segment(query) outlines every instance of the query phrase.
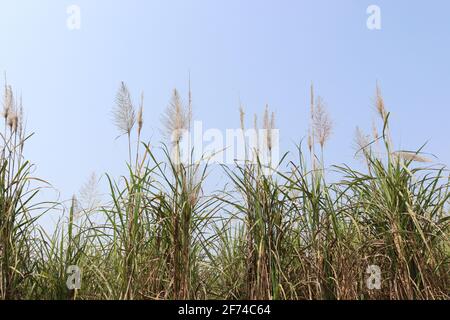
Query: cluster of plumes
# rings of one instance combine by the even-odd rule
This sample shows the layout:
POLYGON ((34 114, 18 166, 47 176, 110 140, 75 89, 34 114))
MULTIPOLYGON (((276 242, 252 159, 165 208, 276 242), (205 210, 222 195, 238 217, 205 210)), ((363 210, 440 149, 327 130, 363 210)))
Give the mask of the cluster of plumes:
POLYGON ((171 100, 163 116, 163 122, 165 126, 165 131, 164 133, 167 139, 168 139, 175 145, 179 145, 183 137, 183 133, 190 129, 190 124, 192 116, 191 98, 191 94, 189 92, 189 103, 188 107, 184 106, 181 98, 177 90, 178 89, 174 89, 171 100))
POLYGON ((415 162, 427 163, 432 162, 432 160, 417 153, 418 152, 398 151, 393 152, 389 151, 393 149, 390 130, 388 122, 389 112, 386 106, 384 98, 379 84, 377 82, 375 96, 375 109, 377 114, 383 122, 384 129, 383 136, 380 137, 376 123, 373 120, 372 129, 372 137, 363 133, 359 128, 356 129, 355 140, 358 148, 358 152, 362 151, 366 158, 373 153, 371 146, 382 138, 384 139, 387 144, 388 150, 391 156, 395 159, 410 162, 414 161, 415 162))
MULTIPOLYGON (((122 135, 128 135, 129 145, 130 163, 131 161, 131 144, 130 137, 133 129, 137 124, 138 148, 139 144, 144 121, 143 119, 144 93, 141 94, 140 106, 137 112, 136 112, 130 92, 125 83, 122 81, 116 96, 116 104, 113 110, 114 122, 122 135)), ((165 137, 171 141, 174 145, 179 146, 184 133, 190 129, 192 116, 192 97, 189 83, 189 102, 187 106, 184 105, 177 89, 174 89, 170 102, 162 118, 165 129, 163 133, 165 137)), ((138 149, 137 150, 136 161, 138 163, 138 149)))
MULTIPOLYGON (((367 159, 371 156, 374 156, 378 157, 377 152, 374 153, 373 146, 374 144, 378 145, 378 143, 381 137, 380 137, 376 122, 374 119, 372 122, 372 136, 363 132, 359 127, 356 128, 355 133, 355 140, 357 151, 357 155, 363 154, 365 159, 367 159)), ((377 82, 376 88, 374 104, 375 108, 377 114, 384 123, 386 122, 389 114, 387 110, 380 86, 379 86, 377 82)))
POLYGON ((331 137, 333 130, 333 123, 327 109, 326 105, 324 101, 320 96, 315 101, 314 90, 313 86, 311 86, 311 102, 310 106, 311 122, 309 130, 308 139, 308 147, 311 152, 314 152, 314 144, 319 143, 320 147, 323 149, 325 145, 331 137))
POLYGON ((5 84, 3 104, 3 116, 5 125, 9 128, 11 133, 20 133, 23 128, 23 111, 21 97, 17 103, 11 86, 6 84, 5 84))
MULTIPOLYGON (((274 146, 274 130, 276 130, 275 117, 275 112, 270 112, 268 103, 266 104, 263 116, 263 121, 262 125, 263 133, 263 137, 265 146, 270 154, 274 146)), ((253 123, 253 128, 256 134, 256 146, 260 147, 259 146, 260 138, 259 133, 258 118, 257 114, 254 114, 253 123)), ((245 112, 241 103, 239 108, 240 118, 240 125, 243 132, 245 131, 245 112)), ((260 151, 259 149, 255 151, 260 151)))

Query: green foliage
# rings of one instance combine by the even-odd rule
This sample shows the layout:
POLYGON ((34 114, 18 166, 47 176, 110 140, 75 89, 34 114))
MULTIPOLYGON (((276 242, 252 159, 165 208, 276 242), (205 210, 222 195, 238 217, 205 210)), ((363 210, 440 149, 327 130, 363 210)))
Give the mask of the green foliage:
MULTIPOLYGON (((328 172, 323 163, 323 149, 326 139, 319 140, 321 155, 317 157, 314 150, 314 141, 308 148, 310 153, 306 158, 300 146, 296 160, 290 160, 287 153, 268 176, 266 167, 258 157, 256 163, 246 161, 222 167, 230 183, 223 190, 205 194, 204 187, 210 168, 208 161, 180 163, 180 136, 171 147, 153 148, 140 141, 142 125, 142 105, 138 118, 137 146, 133 153, 131 144, 133 121, 123 118, 129 143, 127 175, 117 180, 106 174, 109 187, 108 201, 99 207, 84 209, 73 197, 68 210, 61 204, 37 202, 36 197, 40 190, 35 184, 45 182, 32 177, 32 165, 23 158, 23 148, 28 136, 6 116, 0 163, 0 299, 395 299, 450 299, 449 176, 446 167, 420 166, 420 153, 393 152, 388 123, 389 115, 378 95, 378 106, 384 124, 382 137, 360 147, 367 167, 363 172, 342 164, 333 168, 333 174, 339 178, 333 183, 326 181, 328 172), (56 207, 63 208, 63 216, 52 233, 46 234, 37 222, 39 216, 56 207), (380 265, 382 283, 381 290, 370 290, 366 285, 366 270, 369 265, 380 265), (66 285, 68 267, 75 265, 82 270, 82 289, 69 290, 66 285), (383 142, 383 152, 373 150, 379 141, 383 142)), ((177 99, 173 116, 183 118, 181 100, 177 99)), ((126 113, 133 114, 130 95, 126 90, 126 113)), ((5 89, 5 105, 11 101, 10 89, 5 89)))

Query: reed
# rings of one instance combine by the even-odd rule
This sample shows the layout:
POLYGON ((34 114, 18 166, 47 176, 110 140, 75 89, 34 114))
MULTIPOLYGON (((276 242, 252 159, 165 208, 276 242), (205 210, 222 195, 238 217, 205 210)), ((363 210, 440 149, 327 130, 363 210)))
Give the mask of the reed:
MULTIPOLYGON (((206 157, 199 162, 193 160, 194 149, 183 150, 185 135, 191 128, 193 99, 190 86, 186 104, 175 89, 162 120, 167 141, 156 147, 145 141, 144 94, 136 111, 128 87, 122 82, 115 99, 114 120, 120 135, 128 137, 126 174, 117 178, 105 173, 103 177, 109 186, 106 199, 97 200, 95 186, 99 179, 93 175, 78 196, 66 202, 39 202, 36 198, 45 182, 32 176, 33 166, 24 158, 23 149, 31 135, 26 135, 21 100, 16 98, 10 85, 5 85, 3 99, 3 131, 1 135, 0 188, 0 299, 181 299, 328 299, 450 299, 450 221, 449 217, 450 185, 448 170, 423 154, 423 147, 416 151, 398 150, 390 131, 390 114, 378 85, 375 94, 375 108, 378 118, 369 136, 358 128, 356 135, 357 156, 365 162, 364 170, 344 165, 325 166, 325 150, 333 131, 332 121, 323 99, 315 95, 312 85, 307 142, 298 145, 296 154, 286 153, 277 164, 270 156, 274 143, 271 133, 276 129, 275 115, 266 105, 260 122, 255 114, 252 127, 264 129, 256 138, 265 151, 246 144, 245 157, 234 164, 213 168, 206 157), (60 209, 61 217, 54 232, 46 233, 39 224, 39 216, 60 209), (226 182, 221 190, 205 192, 205 184, 212 169, 226 174, 226 182), (381 289, 375 291, 366 285, 366 270, 369 265, 379 265, 381 272, 381 289), (66 285, 68 267, 75 265, 82 270, 81 290, 69 290, 66 285)), ((242 130, 247 127, 244 107, 240 105, 239 120, 242 130)))
POLYGON ((5 84, 3 100, 3 110, 4 126, 0 142, 0 270, 0 299, 17 299, 29 297, 34 279, 35 265, 33 260, 37 227, 35 223, 39 216, 36 211, 44 204, 34 201, 40 189, 38 182, 44 182, 32 176, 33 165, 25 159, 23 154, 25 142, 33 135, 26 135, 21 97, 17 100, 10 85, 5 84))

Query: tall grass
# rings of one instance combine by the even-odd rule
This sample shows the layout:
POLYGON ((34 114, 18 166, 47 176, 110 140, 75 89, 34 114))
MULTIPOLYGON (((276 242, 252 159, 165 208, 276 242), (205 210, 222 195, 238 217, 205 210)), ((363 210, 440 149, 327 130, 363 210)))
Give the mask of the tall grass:
POLYGON ((37 179, 32 176, 33 166, 23 157, 24 144, 32 135, 26 135, 21 98, 17 100, 10 85, 5 84, 3 100, 3 110, 4 128, 1 134, 0 157, 0 298, 5 299, 26 298, 32 289, 35 268, 34 251, 36 244, 36 227, 35 222, 38 216, 33 214, 33 210, 38 208, 42 204, 32 202, 39 190, 32 182, 37 179))
MULTIPOLYGON (((192 120, 192 95, 190 91, 185 105, 178 91, 174 91, 163 120, 167 141, 157 148, 144 140, 144 101, 142 93, 139 106, 135 108, 130 90, 122 83, 117 94, 114 119, 119 131, 127 140, 126 175, 118 178, 105 174, 109 188, 106 201, 83 207, 74 195, 68 206, 60 202, 63 214, 54 233, 46 234, 36 219, 56 204, 37 203, 35 199, 40 189, 35 187, 31 164, 23 158, 23 148, 29 137, 25 133, 20 102, 16 102, 11 88, 6 84, 4 94, 4 129, 2 135, 0 177, 0 299, 341 299, 450 299, 449 248, 449 175, 446 167, 434 165, 419 152, 396 150, 390 130, 390 116, 378 86, 375 101, 379 119, 371 137, 359 130, 357 136, 358 152, 365 165, 364 171, 345 165, 325 166, 325 150, 332 133, 332 122, 323 99, 315 95, 311 87, 310 124, 306 148, 299 144, 296 155, 285 154, 278 163, 273 163, 270 154, 273 143, 270 133, 275 129, 275 115, 266 107, 261 123, 265 133, 257 137, 269 150, 268 156, 247 145, 243 161, 213 169, 205 158, 202 162, 193 161, 194 148, 186 158, 180 147, 192 120), (205 193, 205 183, 211 170, 223 170, 226 177, 223 190, 205 193), (82 269, 82 287, 78 289, 67 289, 67 268, 74 265, 82 269), (368 288, 366 271, 369 265, 378 265, 381 271, 381 286, 380 290, 368 288), (330 171, 336 179, 329 181, 330 171)), ((245 130, 245 112, 241 106, 240 125, 245 130)), ((255 115, 254 128, 259 125, 255 115)))

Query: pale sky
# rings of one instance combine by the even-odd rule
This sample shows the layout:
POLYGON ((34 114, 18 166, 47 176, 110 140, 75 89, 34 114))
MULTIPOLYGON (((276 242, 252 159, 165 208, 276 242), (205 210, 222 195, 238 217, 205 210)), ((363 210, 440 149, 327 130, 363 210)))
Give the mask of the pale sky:
POLYGON ((287 151, 307 135, 309 83, 314 82, 317 92, 325 99, 335 125, 334 133, 326 150, 327 163, 353 163, 355 126, 359 126, 369 132, 374 117, 373 100, 376 81, 380 82, 388 108, 392 113, 391 124, 398 149, 416 149, 428 141, 425 151, 435 154, 441 163, 450 164, 450 146, 448 130, 450 115, 450 41, 450 2, 446 0, 417 1, 397 0, 309 0, 94 0, 0 0, 0 70, 7 72, 8 81, 23 98, 29 131, 36 133, 27 146, 27 156, 37 167, 35 174, 51 183, 67 199, 82 186, 94 170, 99 176, 106 172, 116 176, 124 172, 127 158, 126 139, 114 140, 118 134, 111 120, 116 91, 121 81, 126 81, 137 103, 141 90, 146 94, 144 136, 155 144, 160 140, 161 114, 168 104, 173 88, 177 87, 186 97, 189 70, 191 74, 195 119, 203 121, 204 127, 222 129, 239 127, 238 102, 240 98, 250 119, 255 112, 262 113, 266 102, 275 112, 283 150, 287 151), (366 25, 368 6, 375 4, 381 8, 381 30, 369 30, 366 25), (67 7, 73 4, 81 8, 81 29, 72 31, 67 28, 67 7))

